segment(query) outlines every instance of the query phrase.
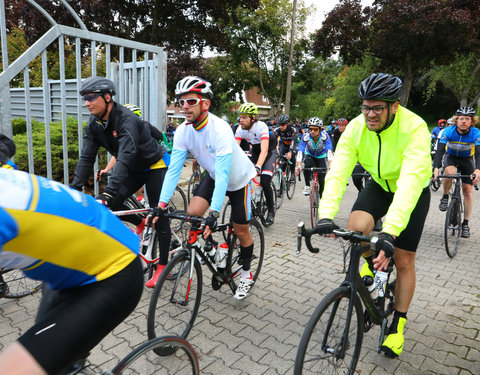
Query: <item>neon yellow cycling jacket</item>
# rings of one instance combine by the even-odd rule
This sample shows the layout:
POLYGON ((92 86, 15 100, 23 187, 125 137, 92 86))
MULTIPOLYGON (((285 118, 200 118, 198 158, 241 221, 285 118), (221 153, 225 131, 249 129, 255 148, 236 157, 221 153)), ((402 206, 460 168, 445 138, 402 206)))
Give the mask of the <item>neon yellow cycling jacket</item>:
POLYGON ((428 185, 432 172, 430 150, 430 134, 424 120, 404 107, 399 106, 392 125, 380 133, 368 130, 363 113, 350 122, 340 139, 335 153, 331 168, 326 176, 325 186, 319 209, 319 217, 333 219, 338 212, 341 199, 345 191, 347 181, 358 161, 369 172, 374 180, 386 191, 394 193, 394 198, 388 210, 383 227, 383 231, 395 236, 399 235, 408 224, 411 213, 415 207, 422 191, 428 185))

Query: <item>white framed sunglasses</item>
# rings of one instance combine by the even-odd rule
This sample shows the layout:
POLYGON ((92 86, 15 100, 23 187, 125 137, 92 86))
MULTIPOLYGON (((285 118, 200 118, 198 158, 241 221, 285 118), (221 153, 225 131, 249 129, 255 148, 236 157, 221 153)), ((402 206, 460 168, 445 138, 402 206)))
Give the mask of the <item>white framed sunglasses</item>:
POLYGON ((187 99, 178 99, 178 102, 181 107, 193 107, 197 105, 201 102, 202 99, 198 98, 189 98, 187 99))

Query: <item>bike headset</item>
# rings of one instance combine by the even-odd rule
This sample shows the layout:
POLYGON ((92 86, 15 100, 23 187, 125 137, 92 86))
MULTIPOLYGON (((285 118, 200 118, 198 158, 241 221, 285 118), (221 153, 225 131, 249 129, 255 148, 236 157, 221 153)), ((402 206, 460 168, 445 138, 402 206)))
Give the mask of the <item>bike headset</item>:
POLYGON ((255 118, 258 113, 258 107, 253 103, 245 103, 241 105, 240 106, 238 110, 239 115, 246 115, 250 117, 252 121, 248 130, 252 127, 255 121, 255 118))
MULTIPOLYGON (((202 97, 211 101, 213 98, 213 92, 211 88, 211 83, 199 77, 195 76, 186 76, 178 82, 176 86, 175 91, 176 100, 178 101, 181 95, 189 93, 195 93, 199 96, 200 102, 201 107, 203 102, 202 97)), ((203 114, 209 111, 202 109, 199 116, 192 123, 194 126, 198 124, 203 114)))
POLYGON ((364 80, 361 83, 358 89, 358 95, 363 100, 368 100, 375 99, 385 101, 387 102, 387 121, 384 127, 377 132, 378 133, 382 132, 392 125, 395 115, 390 118, 391 110, 391 104, 400 100, 403 85, 401 79, 386 73, 374 73, 364 80))
POLYGON ((113 102, 113 98, 112 98, 115 94, 115 87, 112 81, 106 78, 102 77, 95 76, 91 76, 83 81, 79 91, 80 95, 82 96, 88 93, 92 93, 99 94, 104 100, 106 105, 105 110, 100 117, 100 125, 106 128, 106 126, 103 126, 103 118, 106 114, 108 110, 108 105, 113 102), (107 101, 104 94, 110 94, 110 99, 111 100, 107 101))

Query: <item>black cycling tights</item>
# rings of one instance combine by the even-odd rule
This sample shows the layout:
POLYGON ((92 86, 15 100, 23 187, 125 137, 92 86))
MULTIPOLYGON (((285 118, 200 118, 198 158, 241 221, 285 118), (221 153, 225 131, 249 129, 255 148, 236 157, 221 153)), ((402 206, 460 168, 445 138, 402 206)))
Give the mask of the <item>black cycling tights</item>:
POLYGON ((270 210, 274 208, 274 201, 273 192, 271 184, 272 176, 267 174, 262 174, 260 180, 260 185, 261 185, 264 192, 267 205, 268 209, 270 209, 270 210))

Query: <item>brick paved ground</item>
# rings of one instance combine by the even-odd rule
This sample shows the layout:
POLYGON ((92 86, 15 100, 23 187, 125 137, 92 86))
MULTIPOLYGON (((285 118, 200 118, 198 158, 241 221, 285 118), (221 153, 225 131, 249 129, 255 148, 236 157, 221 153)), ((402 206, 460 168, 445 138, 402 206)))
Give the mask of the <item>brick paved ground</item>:
MULTIPOLYGON (((266 256, 260 277, 250 296, 242 302, 234 300, 230 291, 224 287, 219 291, 211 290, 208 269, 204 270, 204 293, 198 317, 189 338, 199 355, 202 374, 291 374, 298 343, 308 318, 322 297, 343 280, 340 244, 336 240, 320 239, 315 242, 321 249, 320 254, 310 254, 305 248, 300 255, 296 255, 296 226, 299 221, 309 219, 307 199, 301 195, 301 183, 292 201, 285 201, 272 227, 265 230, 266 242, 266 256)), ((408 317, 404 352, 399 359, 388 359, 376 353, 379 329, 376 327, 366 334, 357 373, 364 375, 371 374, 480 374, 480 348, 479 341, 480 319, 478 275, 480 271, 480 220, 478 195, 471 224, 472 236, 463 240, 458 254, 453 260, 446 256, 443 241, 443 223, 445 214, 438 210, 439 192, 432 194, 432 204, 417 256, 417 288, 408 317)), ((111 334, 93 351, 90 361, 108 368, 146 338, 146 316, 151 290, 145 290, 141 302, 134 313, 111 334)), ((0 299, 0 348, 16 339, 33 321, 39 295, 17 300, 0 299)), ((349 185, 336 222, 344 226, 356 193, 354 186, 349 185)))

